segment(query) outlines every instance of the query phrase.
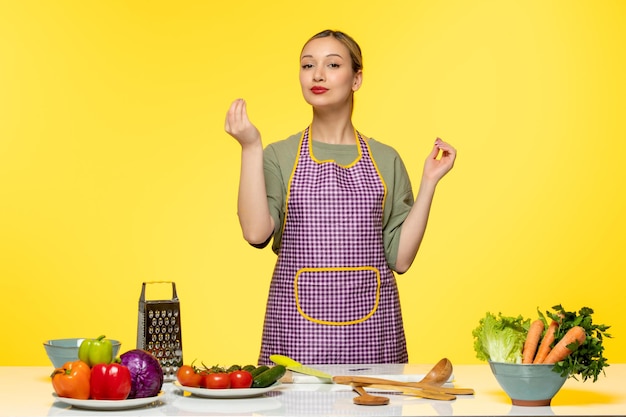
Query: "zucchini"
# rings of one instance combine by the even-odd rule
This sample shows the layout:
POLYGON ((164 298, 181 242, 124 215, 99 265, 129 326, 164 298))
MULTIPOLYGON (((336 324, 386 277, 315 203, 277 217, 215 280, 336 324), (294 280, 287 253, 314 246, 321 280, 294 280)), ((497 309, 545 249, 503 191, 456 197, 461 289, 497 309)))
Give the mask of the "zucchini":
POLYGON ((286 371, 286 367, 282 365, 275 365, 254 377, 252 385, 252 388, 264 388, 270 386, 276 382, 285 375, 286 371))
POLYGON ((269 359, 276 364, 285 365, 283 366, 290 367, 295 367, 302 366, 302 364, 286 356, 277 354, 269 355, 269 359))
POLYGON ((258 367, 251 371, 249 372, 252 374, 253 378, 265 371, 270 369, 270 367, 265 365, 262 365, 258 367))

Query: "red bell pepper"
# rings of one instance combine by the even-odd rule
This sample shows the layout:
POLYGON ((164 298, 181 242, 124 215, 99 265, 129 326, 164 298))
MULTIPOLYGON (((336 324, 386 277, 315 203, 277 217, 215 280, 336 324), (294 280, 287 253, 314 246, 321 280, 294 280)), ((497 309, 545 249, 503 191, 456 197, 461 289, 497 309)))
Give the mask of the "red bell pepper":
POLYGON ((77 399, 88 399, 90 394, 90 379, 91 371, 88 365, 82 361, 79 360, 71 362, 67 362, 60 368, 55 369, 51 376, 53 388, 58 396, 77 399))
POLYGON ((97 400, 123 400, 127 398, 131 390, 131 375, 129 369, 123 365, 116 362, 111 364, 100 364, 96 365, 91 369, 90 390, 90 398, 97 400))

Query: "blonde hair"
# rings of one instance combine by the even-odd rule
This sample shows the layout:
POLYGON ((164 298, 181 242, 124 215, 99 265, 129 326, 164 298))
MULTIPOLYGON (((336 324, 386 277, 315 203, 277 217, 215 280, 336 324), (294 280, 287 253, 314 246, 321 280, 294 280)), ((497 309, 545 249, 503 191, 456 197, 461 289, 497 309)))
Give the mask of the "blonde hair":
POLYGON ((361 49, 357 42, 353 38, 341 31, 336 31, 328 29, 318 33, 311 37, 305 44, 305 46, 311 41, 315 39, 327 37, 331 36, 333 37, 345 45, 349 51, 351 59, 352 64, 352 68, 355 73, 363 69, 363 61, 361 49))

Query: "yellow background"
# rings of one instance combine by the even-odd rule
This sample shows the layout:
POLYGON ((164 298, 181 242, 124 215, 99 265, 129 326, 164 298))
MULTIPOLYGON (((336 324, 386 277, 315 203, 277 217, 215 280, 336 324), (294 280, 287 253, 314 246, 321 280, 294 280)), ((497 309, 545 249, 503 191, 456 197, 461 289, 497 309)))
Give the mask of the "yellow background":
MULTIPOLYGON (((487 311, 532 317, 560 302, 568 311, 590 306, 597 323, 611 324, 614 338, 605 342, 609 362, 626 362, 624 283, 626 144, 625 110, 626 84, 626 3, 619 1, 388 1, 381 3, 323 0, 310 3, 287 1, 0 1, 0 291, 3 311, 0 365, 48 365, 42 344, 48 338, 108 336, 122 341, 122 351, 135 347, 138 300, 142 281, 174 280, 181 301, 185 363, 197 359, 209 364, 253 363, 257 358, 266 296, 275 257, 271 250, 256 250, 243 241, 235 212, 240 148, 223 130, 224 115, 232 99, 243 96, 266 144, 301 130, 310 122, 311 112, 301 97, 298 81, 298 54, 307 37, 326 28, 342 29, 356 38, 364 51, 365 81, 356 98, 355 125, 363 132, 395 147, 403 156, 414 185, 419 185, 422 163, 438 135, 458 148, 458 164, 438 188, 424 244, 410 272, 398 278, 411 363, 431 363, 447 355, 454 363, 476 363, 471 332, 487 311)), ((166 286, 149 286, 148 299, 169 296, 166 286)))

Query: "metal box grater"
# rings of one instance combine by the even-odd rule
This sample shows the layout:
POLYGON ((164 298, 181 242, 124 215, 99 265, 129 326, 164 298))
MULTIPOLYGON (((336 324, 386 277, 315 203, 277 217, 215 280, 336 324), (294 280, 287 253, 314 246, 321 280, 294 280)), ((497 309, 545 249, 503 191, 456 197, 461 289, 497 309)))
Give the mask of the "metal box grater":
POLYGON ((183 365, 182 350, 182 340, 180 306, 175 283, 170 281, 143 282, 139 303, 137 339, 137 348, 150 352, 160 363, 163 369, 165 381, 172 381, 176 379, 176 371, 183 365), (146 284, 172 284, 172 300, 146 300, 146 284))

